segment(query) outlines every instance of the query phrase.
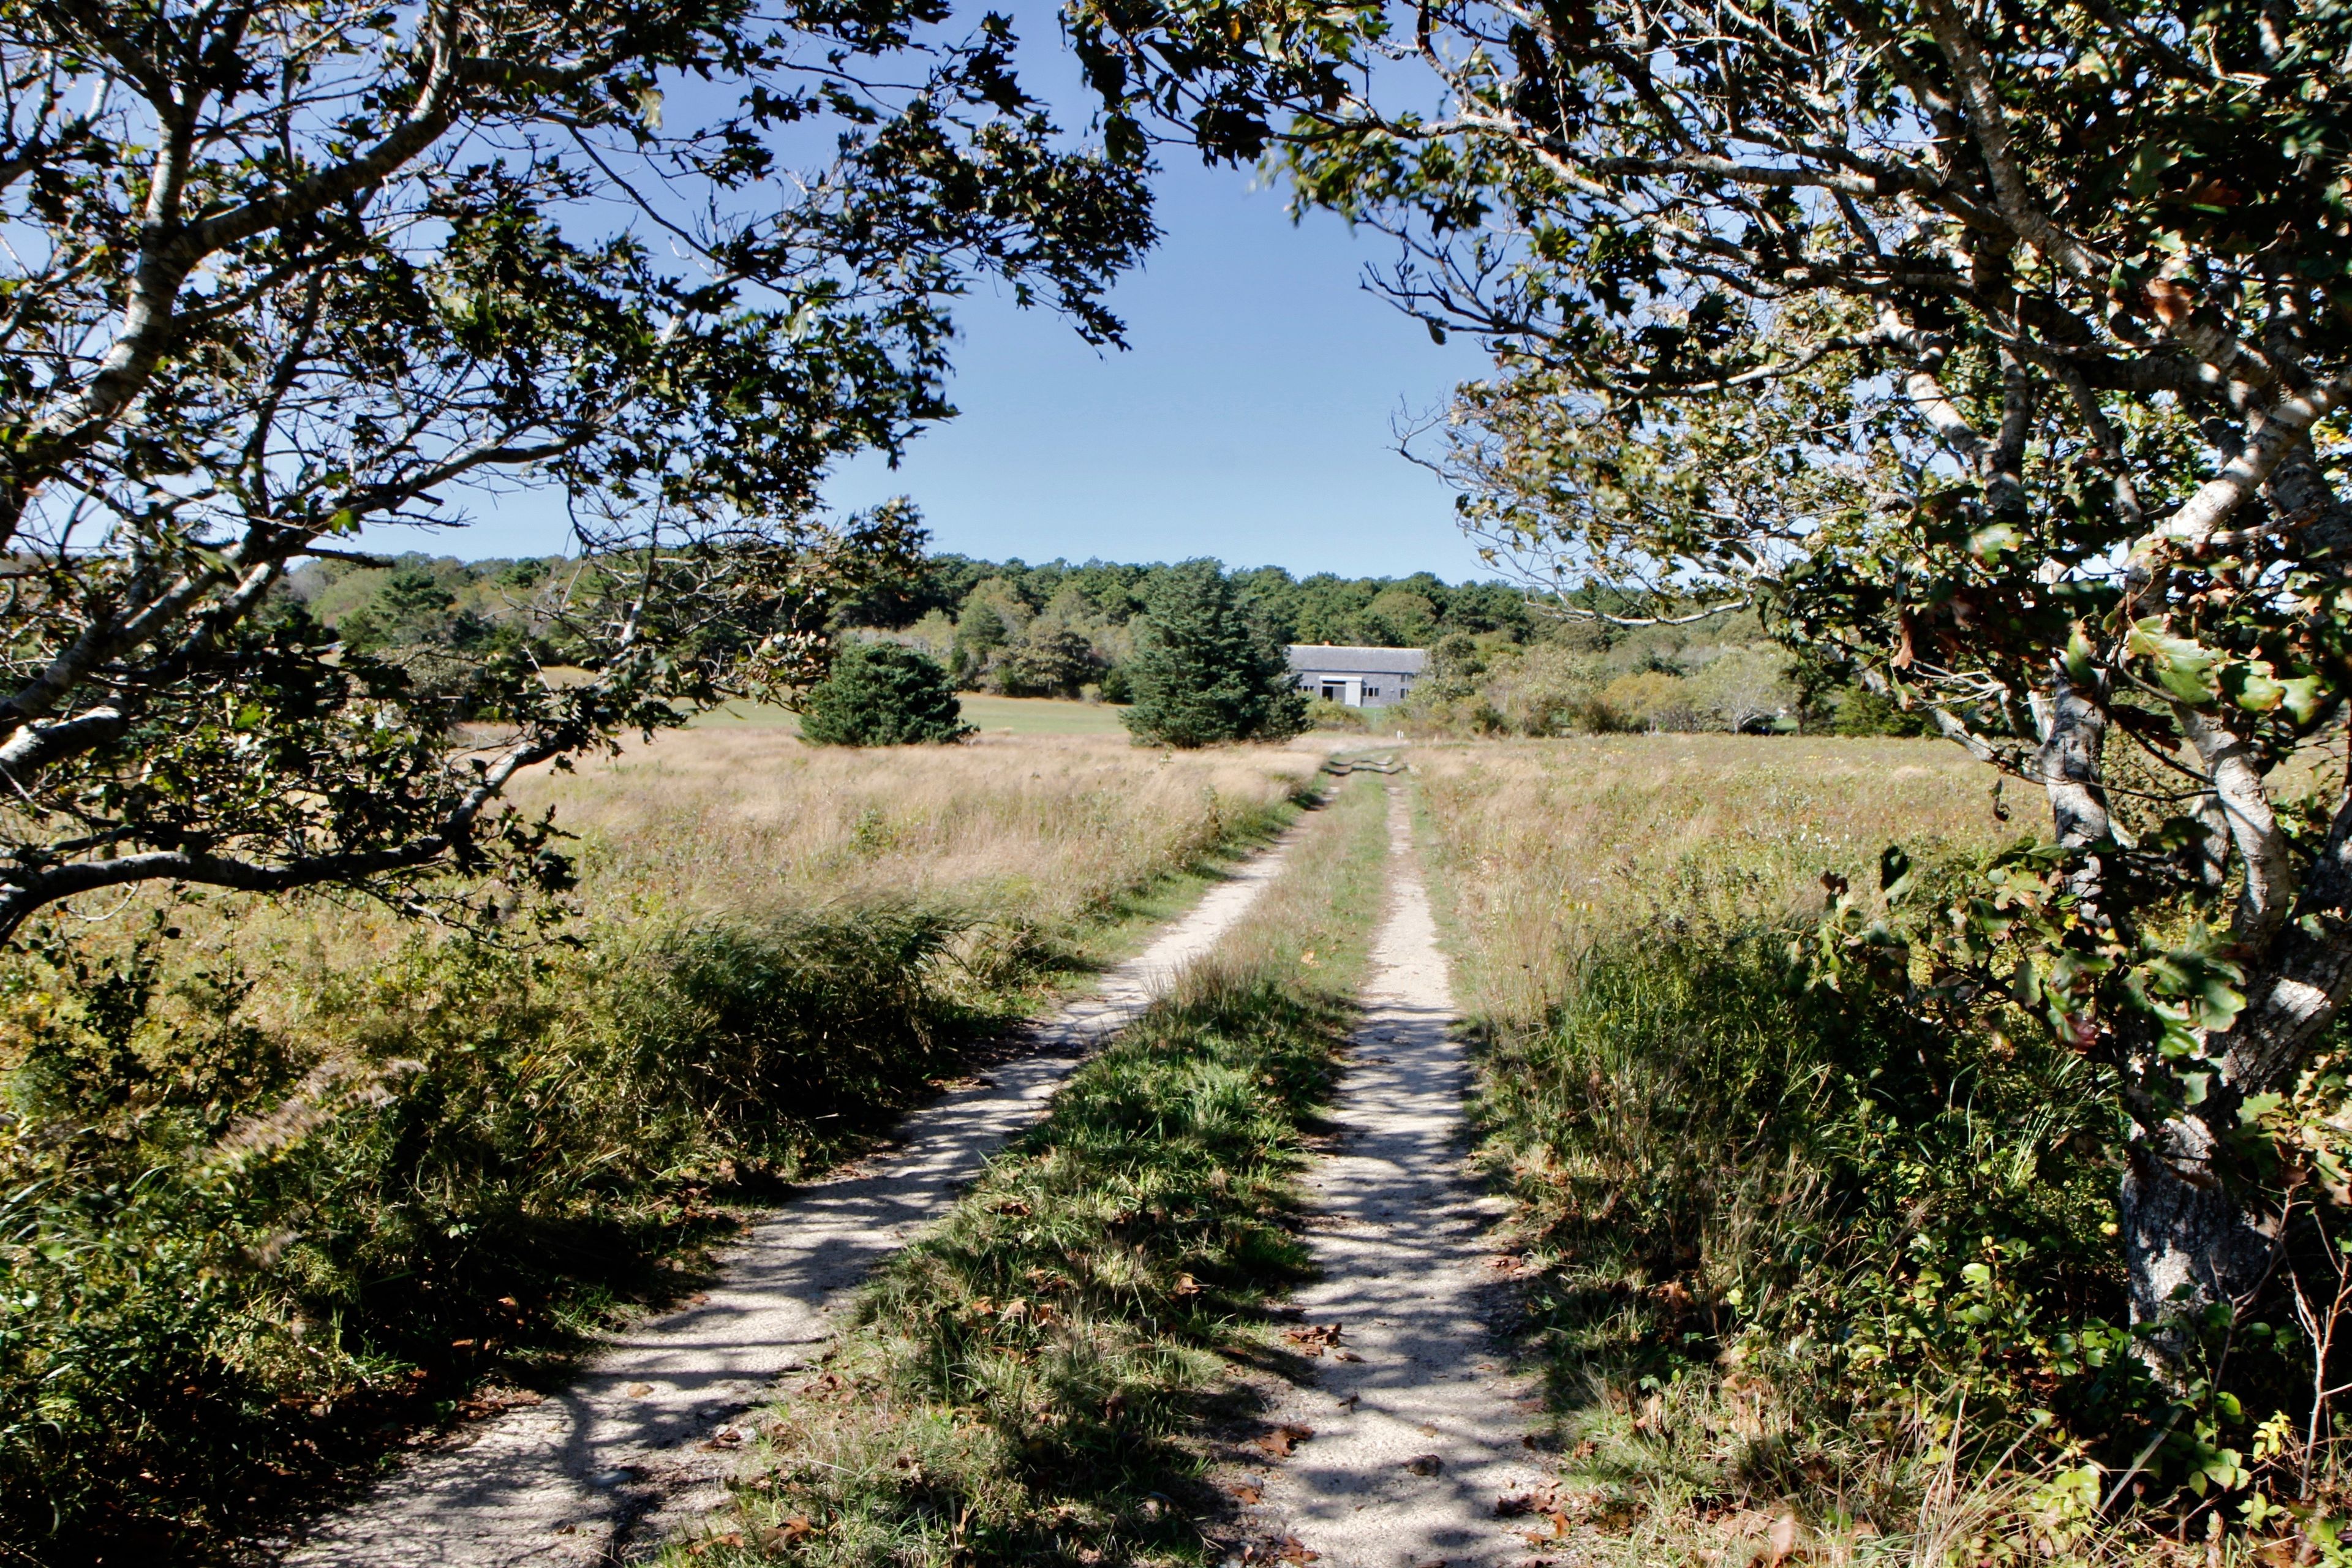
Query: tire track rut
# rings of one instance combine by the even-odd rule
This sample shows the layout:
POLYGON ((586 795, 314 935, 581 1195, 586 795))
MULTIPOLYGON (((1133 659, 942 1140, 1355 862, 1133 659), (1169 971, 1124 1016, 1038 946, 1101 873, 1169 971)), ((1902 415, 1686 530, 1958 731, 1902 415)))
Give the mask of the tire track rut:
POLYGON ((1276 1428, 1310 1431, 1285 1459, 1249 1478, 1259 1496, 1244 1518, 1249 1535, 1294 1563, 1303 1547, 1326 1568, 1478 1568, 1527 1559, 1530 1544, 1497 1513, 1499 1500, 1543 1489, 1547 1467, 1522 1443, 1538 1405, 1534 1379, 1512 1373, 1494 1331, 1511 1308, 1486 1236, 1508 1205, 1486 1192, 1468 1166, 1464 1106, 1471 1069, 1455 1023, 1449 975, 1417 858, 1402 790, 1390 785, 1390 910, 1375 943, 1362 1019, 1332 1110, 1338 1146, 1304 1177, 1315 1219, 1307 1239, 1319 1278, 1292 1298, 1309 1326, 1292 1336, 1326 1352, 1310 1384, 1287 1385, 1265 1418, 1276 1428), (1336 1339, 1311 1326, 1339 1324, 1336 1339))
POLYGON ((1296 827, 1216 885, 1139 954, 1112 970, 1095 992, 1027 1030, 1032 1048, 901 1121, 890 1148, 833 1173, 763 1215, 720 1262, 719 1281, 694 1303, 618 1331, 567 1389, 461 1429, 381 1480, 357 1505, 319 1520, 280 1561, 295 1568, 484 1568, 613 1563, 631 1556, 719 1507, 739 1462, 729 1423, 772 1396, 775 1379, 807 1367, 833 1334, 832 1318, 870 1270, 942 1214, 998 1150, 1038 1118, 1065 1077, 1151 1002, 1173 973, 1213 946, 1274 879, 1301 827, 1296 827))

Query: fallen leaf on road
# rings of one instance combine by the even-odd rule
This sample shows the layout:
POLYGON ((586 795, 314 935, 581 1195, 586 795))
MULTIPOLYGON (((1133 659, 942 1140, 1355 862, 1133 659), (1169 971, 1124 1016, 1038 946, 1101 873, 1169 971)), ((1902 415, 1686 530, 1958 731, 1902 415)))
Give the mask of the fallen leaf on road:
POLYGON ((1318 1554, 1309 1550, 1295 1537, 1286 1537, 1278 1545, 1273 1554, 1273 1559, 1277 1562, 1303 1563, 1317 1560, 1318 1554))
POLYGON ((1284 1424, 1249 1445, 1272 1458, 1286 1458, 1290 1455, 1296 1443, 1314 1436, 1313 1428, 1295 1424, 1284 1424))
POLYGON ((1244 1483, 1237 1483, 1228 1489, 1232 1496, 1244 1506, 1255 1506, 1262 1500, 1262 1490, 1259 1487, 1244 1483))
POLYGON ((628 1384, 624 1392, 629 1396, 635 1398, 642 1398, 650 1395, 654 1391, 653 1385, 640 1382, 628 1384))
POLYGON ((1342 1324, 1332 1322, 1284 1331, 1284 1336, 1308 1357, 1320 1357, 1326 1349, 1337 1349, 1342 1331, 1342 1324))
POLYGON ((1791 1558, 1801 1554, 1802 1544, 1801 1525, 1793 1513, 1783 1511, 1773 1519, 1768 1535, 1769 1550, 1769 1568, 1778 1568, 1791 1558))
POLYGON ((1360 1363, 1364 1360, 1362 1356, 1351 1351, 1344 1350, 1339 1350, 1335 1352, 1334 1359, 1341 1362, 1351 1363, 1360 1363))
POLYGON ((1433 1454, 1423 1454, 1405 1461, 1403 1468, 1415 1476, 1428 1477, 1437 1475, 1443 1469, 1443 1461, 1440 1456, 1433 1454))
POLYGON ((816 1533, 815 1528, 806 1517, 797 1515, 787 1519, 779 1525, 761 1532, 760 1543, 763 1550, 772 1551, 793 1544, 816 1533))

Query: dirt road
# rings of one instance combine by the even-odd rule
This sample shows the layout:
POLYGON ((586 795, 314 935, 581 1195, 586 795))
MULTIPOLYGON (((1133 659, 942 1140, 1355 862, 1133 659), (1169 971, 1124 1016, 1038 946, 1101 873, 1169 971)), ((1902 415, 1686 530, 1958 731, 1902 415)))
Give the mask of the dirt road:
POLYGON ((1524 1560, 1531 1550, 1514 1521, 1497 1517, 1497 1500, 1538 1489, 1545 1474, 1521 1437, 1531 1429, 1532 1383, 1507 1374, 1491 1328, 1507 1309, 1485 1236, 1506 1205, 1484 1194, 1466 1166, 1463 1105, 1470 1070, 1454 1023, 1448 972, 1412 843, 1403 791, 1391 785, 1391 909, 1375 946, 1363 1019, 1334 1107, 1339 1149, 1311 1168, 1305 1184, 1317 1217, 1308 1237, 1320 1279, 1295 1298, 1307 1325, 1340 1325, 1310 1384, 1290 1388, 1267 1419, 1312 1435, 1250 1480, 1263 1495, 1247 1517, 1253 1536, 1276 1542, 1295 1539, 1325 1568, 1464 1568, 1524 1560))
POLYGON ((772 1380, 801 1367, 832 1334, 831 1316, 874 1266, 945 1211, 993 1152, 1041 1114, 1056 1087, 1079 1061, 1145 1006, 1170 976, 1216 943, 1275 878, 1291 841, 1287 837, 1220 882, 1138 957, 1114 969, 1096 993, 1034 1028, 1035 1047, 904 1121, 892 1148, 813 1186, 767 1215, 725 1260, 721 1282, 689 1307, 620 1333, 568 1391, 466 1428, 388 1477, 358 1506, 318 1521, 284 1561, 306 1568, 470 1568, 609 1563, 718 1507, 737 1458, 730 1420, 768 1398, 772 1380))

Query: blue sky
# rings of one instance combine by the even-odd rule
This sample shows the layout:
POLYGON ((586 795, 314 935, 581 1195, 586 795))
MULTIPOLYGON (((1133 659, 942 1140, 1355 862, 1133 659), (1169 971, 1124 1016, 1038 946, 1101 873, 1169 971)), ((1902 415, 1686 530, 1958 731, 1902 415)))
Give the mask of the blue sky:
POLYGON ((838 503, 859 506, 903 491, 923 509, 940 549, 993 557, 1150 560, 1210 554, 1235 564, 1391 576, 1429 569, 1450 580, 1489 574, 1452 523, 1449 491, 1392 451, 1391 422, 1400 410, 1426 411, 1483 363, 1465 342, 1434 346, 1424 328, 1357 286, 1365 261, 1385 256, 1385 244, 1318 213, 1294 227, 1278 190, 1253 189, 1248 173, 1171 165, 1160 183, 1163 244, 1114 297, 1129 330, 1129 350, 1097 353, 1054 319, 989 298, 970 301, 953 392, 961 417, 920 437, 895 473, 877 460, 852 465, 828 491, 838 503))
MULTIPOLYGON (((1112 295, 1129 331, 1129 351, 1094 350, 1049 312, 1020 310, 984 286, 962 303, 951 395, 961 416, 917 437, 898 470, 875 458, 852 462, 832 479, 826 498, 845 509, 908 494, 925 514, 938 549, 992 558, 1152 561, 1211 554, 1235 565, 1277 564, 1297 573, 1399 575, 1429 569, 1450 580, 1492 575, 1452 524, 1449 492, 1392 450, 1393 418, 1441 405, 1453 384, 1484 368, 1474 347, 1460 338, 1441 349, 1423 328, 1360 286, 1365 263, 1387 259, 1390 244, 1320 213, 1294 226, 1279 190, 1261 188, 1250 170, 1206 169, 1181 149, 1169 149, 1157 189, 1163 243, 1112 295)), ((476 521, 460 533, 373 531, 371 544, 482 556, 551 552, 565 546, 564 519, 552 498, 511 495, 466 503, 476 521)), ((1078 107, 1076 67, 1059 44, 1049 7, 1017 5, 1025 79, 1052 100, 1078 107)))

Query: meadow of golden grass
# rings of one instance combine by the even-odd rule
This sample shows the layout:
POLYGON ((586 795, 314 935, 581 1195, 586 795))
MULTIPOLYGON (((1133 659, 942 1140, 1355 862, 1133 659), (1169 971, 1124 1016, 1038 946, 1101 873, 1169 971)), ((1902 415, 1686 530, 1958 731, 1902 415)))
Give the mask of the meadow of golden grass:
POLYGON ((558 824, 580 837, 584 896, 593 910, 656 906, 753 910, 886 896, 953 900, 989 909, 1015 909, 1042 924, 1083 918, 1141 881, 1192 863, 1237 821, 1285 799, 1314 775, 1325 752, 1314 743, 1176 752, 1136 747, 1123 736, 988 735, 958 746, 849 750, 805 746, 781 729, 733 725, 678 731, 569 775, 539 775, 519 793, 526 806, 555 805, 558 824))
POLYGON ((1865 886, 1885 845, 1975 847, 2021 836, 2037 803, 2025 802, 2015 824, 1993 816, 1994 772, 1943 741, 1663 734, 1419 745, 1412 751, 1438 870, 1453 892, 1465 974, 1485 1016, 1531 1022, 1558 999, 1578 956, 1594 942, 1679 919, 1787 914, 1820 907, 1822 872, 1834 868, 1865 886))
MULTIPOLYGON (((1328 744, 1312 735, 1290 745, 1180 752, 1134 746, 1123 735, 988 734, 957 746, 852 750, 805 746, 783 725, 717 724, 671 731, 565 773, 542 769, 517 782, 514 804, 532 814, 552 807, 581 875, 573 901, 591 921, 737 913, 757 919, 890 899, 950 904, 982 920, 1014 916, 1031 929, 1068 928, 1103 914, 1121 896, 1195 862, 1237 826, 1284 799, 1316 773, 1328 744)), ((416 922, 366 900, 213 896, 204 908, 173 914, 199 950, 237 952, 266 977, 256 1002, 267 1008, 288 989, 307 993, 327 977, 383 960, 416 936, 416 922)), ((110 923, 127 935, 142 927, 143 903, 110 923)), ((102 948, 111 933, 102 924, 86 931, 102 948)))

